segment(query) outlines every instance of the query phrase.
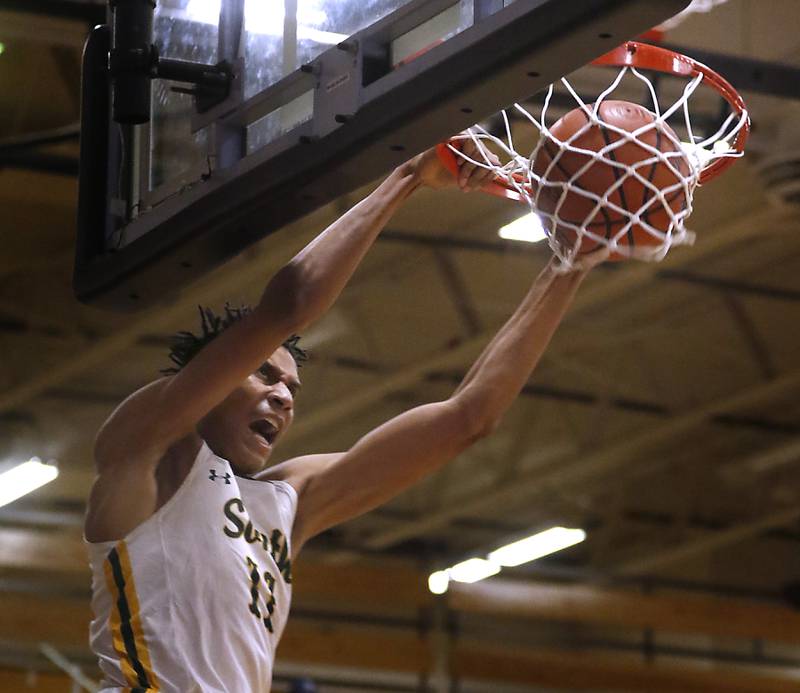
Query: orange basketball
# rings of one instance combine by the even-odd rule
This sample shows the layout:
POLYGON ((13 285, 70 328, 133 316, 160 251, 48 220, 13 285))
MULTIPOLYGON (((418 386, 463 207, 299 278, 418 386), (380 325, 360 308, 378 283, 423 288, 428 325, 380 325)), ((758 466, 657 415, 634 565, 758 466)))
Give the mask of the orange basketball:
MULTIPOLYGON (((642 209, 641 220, 661 232, 667 232, 671 222, 670 214, 652 189, 622 168, 602 160, 592 161, 591 154, 559 149, 556 143, 548 138, 538 152, 532 170, 552 184, 571 181, 578 171, 590 164, 571 184, 560 207, 558 203, 564 191, 564 185, 542 185, 537 204, 540 210, 549 214, 557 214, 559 220, 580 226, 586 221, 585 229, 608 240, 619 234, 628 221, 628 216, 612 208, 602 206, 595 212, 596 201, 575 191, 575 187, 603 196, 612 186, 618 185, 608 197, 608 201, 633 214, 642 209)), ((680 148, 676 134, 665 123, 658 127, 652 127, 605 153, 606 159, 634 168, 639 175, 660 190, 668 189, 690 174, 690 165, 680 148), (655 154, 641 145, 647 145, 663 152, 677 152, 668 159, 680 176, 655 154)), ((575 108, 550 127, 552 137, 573 147, 596 152, 623 139, 624 135, 604 126, 608 124, 628 132, 633 132, 655 121, 655 115, 640 105, 624 101, 610 101, 602 102, 597 113, 602 124, 594 125, 571 140, 590 120, 583 108, 575 108)), ((619 246, 659 246, 662 240, 650 233, 639 223, 634 223, 617 242, 619 246)), ((687 201, 683 186, 666 194, 666 202, 675 214, 686 208, 687 201)), ((575 244, 577 232, 556 222, 555 235, 569 247, 575 244)), ((584 253, 596 248, 600 242, 584 235, 579 252, 584 253)), ((610 259, 622 259, 627 256, 619 252, 613 252, 610 259)), ((552 226, 553 220, 544 220, 552 226)))

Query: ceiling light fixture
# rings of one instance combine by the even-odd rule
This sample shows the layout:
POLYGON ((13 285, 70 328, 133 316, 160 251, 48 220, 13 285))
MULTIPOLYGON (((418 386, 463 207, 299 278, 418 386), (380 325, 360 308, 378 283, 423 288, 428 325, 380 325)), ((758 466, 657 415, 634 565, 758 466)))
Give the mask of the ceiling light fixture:
POLYGON ((540 217, 534 213, 529 213, 500 228, 497 233, 502 239, 521 241, 533 243, 543 240, 547 237, 540 217))
POLYGON ((514 567, 537 559, 581 542, 585 540, 586 536, 585 530, 560 527, 554 527, 549 529, 499 548, 488 555, 489 560, 504 567, 514 567))
POLYGON ((455 565, 447 571, 449 578, 455 581, 465 583, 473 583, 496 574, 501 570, 498 564, 482 558, 471 558, 455 565))
POLYGON ((44 463, 38 458, 34 457, 29 460, 10 469, 0 475, 0 507, 7 504, 55 479, 58 475, 58 470, 55 464, 44 463))
POLYGON ((447 570, 440 570, 431 574, 428 579, 428 587, 431 593, 438 595, 443 594, 447 591, 450 578, 447 570))
POLYGON ((548 529, 494 550, 485 558, 471 558, 446 569, 433 572, 428 579, 428 587, 431 593, 441 595, 447 591, 451 580, 464 583, 473 583, 499 573, 502 567, 515 567, 582 542, 586 537, 586 533, 583 529, 559 527, 548 529))

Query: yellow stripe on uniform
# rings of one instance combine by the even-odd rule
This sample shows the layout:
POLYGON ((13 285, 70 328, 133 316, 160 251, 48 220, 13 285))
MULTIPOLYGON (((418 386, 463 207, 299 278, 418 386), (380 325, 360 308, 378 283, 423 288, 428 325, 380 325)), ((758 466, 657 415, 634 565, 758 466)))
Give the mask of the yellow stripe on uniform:
POLYGON ((121 668, 128 684, 136 691, 149 691, 155 693, 159 690, 159 685, 153 669, 147 644, 142 629, 140 609, 126 544, 122 540, 110 551, 104 566, 109 592, 115 597, 115 606, 111 612, 110 623, 114 647, 120 658, 121 668))
POLYGON ((139 604, 133 578, 126 542, 120 542, 119 552, 121 564, 127 587, 126 592, 131 614, 131 625, 133 629, 136 648, 150 683, 151 690, 155 692, 159 691, 159 685, 151 663, 149 651, 142 628, 139 604))
POLYGON ((132 667, 127 655, 125 645, 121 633, 120 613, 118 605, 120 598, 120 594, 115 581, 110 561, 106 559, 104 566, 107 588, 113 599, 113 604, 110 610, 109 624, 112 637, 113 647, 119 658, 120 666, 127 684, 132 687, 138 686, 138 678, 132 667))

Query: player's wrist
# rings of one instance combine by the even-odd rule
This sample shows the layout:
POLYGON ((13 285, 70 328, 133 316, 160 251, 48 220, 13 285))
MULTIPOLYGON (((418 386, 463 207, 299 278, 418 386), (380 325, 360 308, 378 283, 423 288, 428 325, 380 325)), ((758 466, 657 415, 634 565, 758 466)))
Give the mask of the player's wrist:
POLYGON ((414 165, 413 159, 398 166, 390 175, 387 181, 403 200, 425 184, 424 183, 414 165))

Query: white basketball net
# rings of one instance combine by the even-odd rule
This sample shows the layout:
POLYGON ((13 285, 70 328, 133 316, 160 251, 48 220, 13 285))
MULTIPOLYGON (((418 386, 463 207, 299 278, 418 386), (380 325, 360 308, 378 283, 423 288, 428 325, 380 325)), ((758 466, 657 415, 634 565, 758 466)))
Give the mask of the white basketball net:
POLYGON ((702 171, 718 158, 742 156, 731 146, 738 132, 747 123, 747 114, 731 113, 713 135, 703 137, 695 134, 692 127, 688 103, 704 77, 701 73, 689 80, 678 100, 665 110, 661 109, 656 91, 649 78, 633 67, 623 67, 614 82, 591 104, 585 103, 564 77, 561 82, 587 116, 587 123, 565 141, 559 140, 548 128, 546 120, 554 90, 553 84, 548 88, 539 117, 535 117, 518 103, 513 108, 539 130, 540 138, 532 152, 526 156, 515 151, 508 112, 502 111, 506 139, 493 135, 479 124, 453 139, 472 139, 480 154, 471 159, 451 145, 453 153, 478 166, 492 170, 501 181, 516 192, 542 220, 549 243, 563 271, 571 269, 577 260, 582 241, 588 240, 591 247, 607 246, 612 253, 650 261, 660 261, 672 246, 692 243, 695 235, 684 226, 692 211, 692 197, 702 171), (598 119, 600 104, 610 96, 628 72, 647 85, 652 101, 653 120, 631 133, 598 119), (576 182, 587 170, 598 162, 617 169, 615 182, 603 195, 581 188, 576 182), (615 203, 612 196, 630 177, 649 190, 648 199, 639 209, 629 210, 615 203), (572 144, 593 127, 602 127, 616 134, 619 138, 597 151, 580 148, 572 144), (568 195, 580 194, 592 202, 591 209, 581 221, 565 219, 559 213, 568 195), (614 150, 632 141, 652 155, 634 165, 623 164, 611 157, 614 150), (560 157, 567 152, 580 153, 587 162, 566 180, 562 169, 554 179, 560 157), (676 183, 660 189, 650 181, 646 173, 655 164, 666 166, 675 175, 676 183), (533 170, 539 152, 548 142, 558 150, 541 176, 533 170), (671 144, 672 151, 662 151, 644 142, 640 137, 650 130, 658 130, 671 144), (680 141, 666 123, 667 119, 681 110, 688 141, 680 141), (614 218, 613 235, 591 226, 602 209, 614 218), (631 249, 627 244, 628 233, 636 225, 653 238, 631 249), (655 228, 647 220, 648 215, 662 208, 669 219, 667 228, 655 228), (682 195, 686 203, 677 211, 673 210, 670 202, 682 195), (489 157, 490 152, 497 154, 507 163, 493 164, 489 157), (567 239, 557 229, 569 229, 575 237, 567 239), (543 211, 557 198, 557 202, 552 212, 543 211), (547 195, 547 205, 539 205, 541 195, 547 195))
POLYGON ((712 11, 715 7, 728 1, 729 0, 694 0, 687 8, 668 20, 659 25, 657 28, 663 31, 673 29, 687 19, 691 14, 698 13, 706 13, 712 11))

